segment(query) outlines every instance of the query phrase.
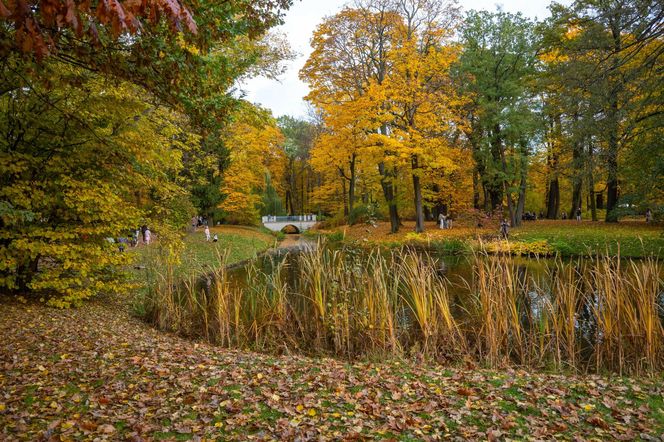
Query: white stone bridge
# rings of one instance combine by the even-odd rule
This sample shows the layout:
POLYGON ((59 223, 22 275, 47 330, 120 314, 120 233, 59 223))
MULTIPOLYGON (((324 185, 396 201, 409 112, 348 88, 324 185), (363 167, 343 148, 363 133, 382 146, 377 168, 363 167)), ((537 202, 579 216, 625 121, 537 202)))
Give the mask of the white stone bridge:
POLYGON ((317 224, 316 215, 297 215, 293 216, 262 216, 262 222, 265 227, 273 231, 281 231, 288 226, 294 226, 298 231, 298 233, 308 230, 317 224))

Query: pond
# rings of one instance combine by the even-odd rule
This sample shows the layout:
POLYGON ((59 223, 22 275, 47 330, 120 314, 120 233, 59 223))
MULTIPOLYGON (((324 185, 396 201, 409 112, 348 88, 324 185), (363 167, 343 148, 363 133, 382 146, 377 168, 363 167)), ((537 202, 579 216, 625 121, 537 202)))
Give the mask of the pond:
POLYGON ((477 254, 469 256, 439 256, 435 252, 409 249, 387 250, 324 246, 310 247, 299 242, 290 249, 265 256, 233 269, 220 269, 202 281, 177 291, 178 301, 168 305, 185 305, 178 321, 189 324, 190 332, 225 346, 283 353, 295 352, 348 358, 385 357, 423 357, 445 362, 470 362, 488 366, 518 366, 575 371, 656 372, 664 368, 664 300, 661 263, 653 259, 630 261, 606 257, 571 260, 517 258, 477 254))

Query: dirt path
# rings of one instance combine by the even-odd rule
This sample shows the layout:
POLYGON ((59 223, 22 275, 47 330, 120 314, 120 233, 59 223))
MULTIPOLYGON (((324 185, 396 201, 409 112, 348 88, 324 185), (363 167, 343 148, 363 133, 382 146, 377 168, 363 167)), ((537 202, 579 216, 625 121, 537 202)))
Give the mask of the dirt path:
POLYGON ((76 310, 56 310, 37 305, 0 304, 0 440, 248 440, 440 440, 501 440, 505 437, 537 440, 607 438, 659 438, 664 431, 663 390, 661 380, 635 380, 529 374, 517 371, 494 372, 479 370, 460 370, 395 362, 346 364, 342 361, 288 356, 276 357, 223 349, 189 341, 157 331, 131 316, 124 300, 97 299, 76 310))

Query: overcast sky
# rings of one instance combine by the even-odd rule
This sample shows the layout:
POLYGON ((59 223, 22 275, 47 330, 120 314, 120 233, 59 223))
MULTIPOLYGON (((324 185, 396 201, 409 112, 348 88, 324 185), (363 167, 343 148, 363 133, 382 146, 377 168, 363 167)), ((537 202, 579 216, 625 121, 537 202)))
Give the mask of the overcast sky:
MULTIPOLYGON (((293 50, 300 56, 288 65, 288 69, 279 82, 262 78, 256 78, 245 82, 241 87, 246 94, 246 98, 250 101, 272 110, 274 116, 289 115, 303 118, 306 114, 306 105, 303 98, 308 92, 307 86, 299 80, 298 73, 306 61, 311 51, 309 41, 317 25, 327 16, 336 14, 349 0, 295 0, 293 5, 287 13, 285 24, 276 29, 286 35, 293 50)), ((479 9, 494 11, 500 6, 505 12, 521 12, 528 17, 541 19, 548 16, 548 10, 549 0, 459 0, 464 10, 479 9)), ((572 2, 563 0, 558 2, 568 4, 572 2)))

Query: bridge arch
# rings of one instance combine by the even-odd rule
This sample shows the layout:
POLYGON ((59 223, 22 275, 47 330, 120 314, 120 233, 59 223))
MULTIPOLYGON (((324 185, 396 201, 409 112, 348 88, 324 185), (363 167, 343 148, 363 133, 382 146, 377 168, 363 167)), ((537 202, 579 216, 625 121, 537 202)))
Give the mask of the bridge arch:
POLYGON ((297 226, 293 224, 286 224, 281 230, 282 233, 291 234, 299 234, 301 233, 301 229, 297 226), (288 230, 293 230, 289 232, 288 230))

